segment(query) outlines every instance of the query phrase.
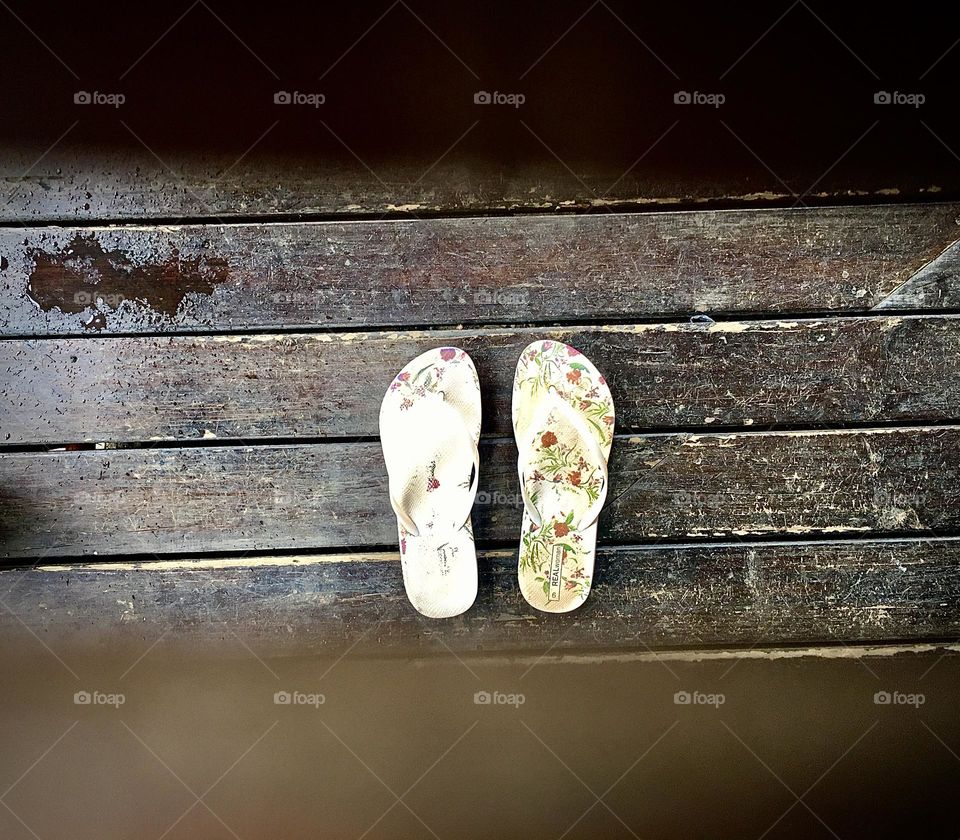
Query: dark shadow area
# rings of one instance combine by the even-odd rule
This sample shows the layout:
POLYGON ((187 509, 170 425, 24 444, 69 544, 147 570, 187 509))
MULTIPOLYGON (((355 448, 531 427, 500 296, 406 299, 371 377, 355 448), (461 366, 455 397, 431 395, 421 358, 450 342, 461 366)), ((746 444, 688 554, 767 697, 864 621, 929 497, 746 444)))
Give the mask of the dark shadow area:
POLYGON ((605 202, 808 201, 954 197, 958 190, 955 80, 960 53, 936 6, 804 3, 716 5, 587 2, 467 4, 421 1, 240 7, 218 2, 142 7, 110 2, 90 8, 15 4, 2 11, 6 38, 1 52, 4 174, 25 217, 64 216, 75 220, 129 215, 165 217, 380 210, 408 206, 416 212, 557 206, 568 200, 600 208, 605 202), (103 177, 85 178, 98 165, 103 177))

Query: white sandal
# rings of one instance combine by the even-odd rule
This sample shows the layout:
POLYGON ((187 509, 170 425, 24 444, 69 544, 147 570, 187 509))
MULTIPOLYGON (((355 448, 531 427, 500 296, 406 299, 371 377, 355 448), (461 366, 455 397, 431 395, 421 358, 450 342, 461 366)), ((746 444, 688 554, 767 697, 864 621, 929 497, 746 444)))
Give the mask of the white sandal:
POLYGON ((481 421, 481 397, 476 369, 470 357, 459 348, 445 347, 426 352, 408 363, 389 386, 382 402, 379 421, 382 447, 389 478, 390 502, 397 516, 403 577, 408 599, 421 614, 433 618, 450 617, 465 612, 474 602, 478 589, 476 557, 471 518, 479 473, 478 447, 481 421))
POLYGON ((513 389, 513 426, 519 452, 518 467, 524 508, 518 568, 519 585, 524 598, 538 610, 561 613, 578 608, 587 598, 592 582, 598 517, 608 491, 608 460, 614 433, 614 410, 612 396, 603 376, 587 358, 574 348, 557 341, 538 341, 525 348, 518 362, 513 389))

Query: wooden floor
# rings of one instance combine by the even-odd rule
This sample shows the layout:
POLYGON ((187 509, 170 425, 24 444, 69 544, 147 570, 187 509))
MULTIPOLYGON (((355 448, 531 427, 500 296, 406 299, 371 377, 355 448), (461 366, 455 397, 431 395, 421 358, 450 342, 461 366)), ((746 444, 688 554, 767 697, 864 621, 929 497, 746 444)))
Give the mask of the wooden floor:
POLYGON ((16 838, 77 837, 636 837, 908 837, 921 811, 932 836, 954 837, 960 601, 960 204, 941 203, 583 214, 281 221, 20 226, 0 229, 0 552, 0 701, 4 709, 0 835, 16 838), (512 370, 524 344, 548 335, 578 346, 606 373, 619 418, 593 592, 576 613, 551 616, 531 609, 517 590, 516 547, 521 507, 509 418, 512 370), (422 350, 451 343, 469 350, 480 373, 484 405, 481 482, 473 514, 481 575, 477 604, 456 619, 426 620, 406 601, 376 427, 379 399, 397 369, 422 350), (123 705, 83 704, 91 693, 123 705))
POLYGON ((5 265, 0 293, 0 366, 3 370, 0 534, 15 588, 0 624, 78 639, 134 632, 148 639, 155 628, 193 644, 204 610, 235 597, 233 620, 281 651, 332 651, 357 643, 383 649, 517 650, 533 642, 561 650, 947 640, 960 634, 957 569, 960 558, 960 413, 955 363, 960 356, 960 204, 931 204, 618 214, 215 224, 7 228, 0 235, 5 265), (535 612, 518 595, 513 565, 521 509, 509 425, 510 376, 520 347, 541 335, 579 346, 606 372, 618 406, 618 424, 595 589, 586 608, 561 620, 535 612), (481 552, 482 594, 471 613, 439 624, 418 618, 404 602, 375 419, 380 398, 395 371, 423 349, 451 342, 466 348, 477 361, 484 397, 483 471, 474 517, 481 552))

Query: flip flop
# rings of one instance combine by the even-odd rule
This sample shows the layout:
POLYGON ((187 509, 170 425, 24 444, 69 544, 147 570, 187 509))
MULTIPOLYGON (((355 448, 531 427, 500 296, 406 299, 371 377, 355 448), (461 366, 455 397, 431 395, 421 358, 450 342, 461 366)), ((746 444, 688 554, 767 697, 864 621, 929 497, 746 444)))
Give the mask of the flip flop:
POLYGON ((520 590, 527 601, 540 611, 563 613, 581 606, 589 594, 593 573, 598 517, 608 492, 608 460, 614 433, 614 410, 612 396, 606 381, 593 364, 575 348, 557 341, 538 341, 526 347, 518 362, 513 386, 512 421, 519 453, 518 468, 524 506, 518 568, 520 590))
POLYGON ((462 350, 451 346, 428 351, 409 362, 391 383, 382 401, 379 420, 382 447, 389 478, 389 500, 397 517, 402 570, 406 593, 413 606, 423 615, 433 618, 452 617, 469 609, 477 595, 477 566, 471 518, 479 473, 478 445, 481 421, 481 398, 477 373, 471 358, 462 350))

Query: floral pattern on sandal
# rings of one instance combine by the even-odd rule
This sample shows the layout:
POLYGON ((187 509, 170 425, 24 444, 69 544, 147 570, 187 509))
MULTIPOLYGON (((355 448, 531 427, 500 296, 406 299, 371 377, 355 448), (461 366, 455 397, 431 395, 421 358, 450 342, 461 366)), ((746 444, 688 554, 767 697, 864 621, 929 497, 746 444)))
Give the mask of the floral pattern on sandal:
POLYGON ((527 346, 518 363, 513 393, 513 423, 522 458, 529 466, 522 477, 528 499, 544 519, 539 526, 530 510, 524 509, 518 572, 523 596, 537 609, 563 613, 580 606, 587 597, 592 583, 596 536, 596 521, 583 522, 606 490, 605 466, 613 439, 615 421, 612 396, 604 377, 577 349, 558 341, 542 341, 527 346), (543 408, 545 401, 557 397, 571 407, 583 419, 584 433, 558 410, 543 408), (597 464, 597 449, 605 461, 597 464), (583 440, 586 433, 594 440, 583 440))
POLYGON ((612 398, 605 379, 577 349, 558 341, 542 341, 527 347, 520 359, 514 384, 514 416, 516 425, 516 400, 518 392, 533 400, 551 388, 561 397, 576 405, 594 430, 601 445, 612 445, 614 425, 614 411, 612 398))
MULTIPOLYGON (((397 393, 401 400, 400 407, 402 411, 409 409, 419 400, 430 394, 437 394, 443 391, 444 378, 450 375, 449 369, 455 366, 468 373, 475 387, 479 390, 479 383, 476 370, 467 353, 459 348, 445 347, 438 350, 439 362, 433 360, 414 371, 403 371, 396 376, 389 387, 389 391, 397 393)), ((476 421, 476 433, 479 437, 479 415, 476 421)))

